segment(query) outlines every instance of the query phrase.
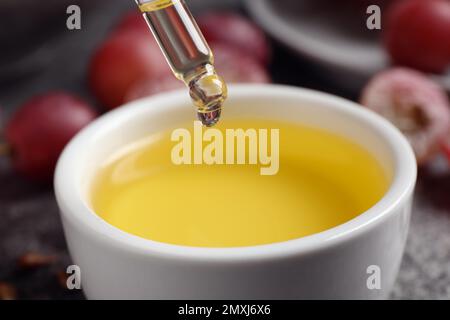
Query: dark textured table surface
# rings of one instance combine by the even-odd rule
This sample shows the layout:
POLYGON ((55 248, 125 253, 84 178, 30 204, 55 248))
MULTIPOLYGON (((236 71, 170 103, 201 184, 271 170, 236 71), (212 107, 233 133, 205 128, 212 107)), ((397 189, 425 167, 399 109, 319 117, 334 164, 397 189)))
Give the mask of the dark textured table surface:
MULTIPOLYGON (((9 282, 18 288, 18 297, 24 299, 78 299, 83 298, 82 292, 63 289, 58 283, 57 276, 70 262, 53 193, 51 186, 34 185, 13 174, 6 159, 0 159, 0 282, 9 282), (32 271, 22 271, 18 269, 16 261, 22 254, 30 251, 58 255, 57 262, 47 267, 32 271)), ((433 167, 420 172, 407 247, 400 272, 392 295, 392 299, 450 299, 450 172, 446 166, 437 162, 433 167)), ((102 12, 91 15, 83 21, 83 30, 74 32, 65 31, 63 35, 49 44, 47 52, 52 52, 50 64, 21 80, 13 83, 3 82, 0 88, 0 105, 6 108, 6 117, 19 104, 31 95, 53 89, 66 89, 91 99, 85 84, 85 70, 93 49, 105 35, 110 26, 119 14, 128 8, 133 8, 132 3, 120 1, 104 8, 102 12)), ((300 61, 285 50, 275 45, 275 55, 272 71, 275 82, 284 83, 313 88, 353 98, 351 94, 346 93, 322 79, 307 63, 300 61)))

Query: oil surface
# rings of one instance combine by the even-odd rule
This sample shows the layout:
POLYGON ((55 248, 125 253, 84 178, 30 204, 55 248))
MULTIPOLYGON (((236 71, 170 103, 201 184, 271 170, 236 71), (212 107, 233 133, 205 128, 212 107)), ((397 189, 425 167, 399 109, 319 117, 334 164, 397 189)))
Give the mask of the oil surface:
MULTIPOLYGON (((273 243, 297 238, 320 232, 346 222, 372 207, 386 192, 390 179, 379 164, 369 152, 344 138, 321 130, 280 122, 245 119, 239 121, 224 120, 216 127, 221 130, 225 128, 278 128, 280 137, 280 157, 279 172, 272 176, 259 175, 259 167, 247 165, 174 165, 171 160, 171 150, 174 145, 170 138, 172 130, 143 139, 111 156, 92 183, 91 204, 97 214, 112 225, 127 232, 144 238, 172 244, 206 247, 237 247, 273 243)), ((192 128, 192 124, 186 124, 185 128, 192 128)))

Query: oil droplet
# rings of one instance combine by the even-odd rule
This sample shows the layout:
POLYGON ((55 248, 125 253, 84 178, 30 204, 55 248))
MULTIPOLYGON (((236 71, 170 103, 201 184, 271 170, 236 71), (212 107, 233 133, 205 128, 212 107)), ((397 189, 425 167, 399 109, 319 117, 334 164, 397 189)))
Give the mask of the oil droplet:
POLYGON ((213 67, 205 68, 205 72, 196 77, 189 82, 190 95, 193 103, 197 110, 198 117, 202 124, 209 127, 214 126, 220 119, 222 106, 227 97, 227 86, 221 77, 217 75, 213 67))
POLYGON ((221 107, 219 107, 219 108, 213 111, 204 113, 200 112, 197 113, 198 117, 198 118, 202 123, 204 126, 208 127, 212 127, 216 125, 219 122, 221 114, 221 107))

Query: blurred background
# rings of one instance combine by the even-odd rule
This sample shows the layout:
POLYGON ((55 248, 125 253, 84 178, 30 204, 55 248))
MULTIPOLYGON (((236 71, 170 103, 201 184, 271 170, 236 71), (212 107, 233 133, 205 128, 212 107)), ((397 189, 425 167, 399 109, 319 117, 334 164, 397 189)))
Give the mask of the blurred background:
MULTIPOLYGON (((311 88, 358 101, 389 119, 405 133, 413 145, 420 165, 419 178, 406 252, 392 297, 396 299, 450 299, 450 172, 448 167, 450 127, 450 109, 447 94, 450 88, 450 0, 419 1, 415 0, 245 0, 187 0, 215 54, 217 67, 228 82, 271 82, 311 88), (381 30, 367 28, 367 22, 373 11, 367 12, 368 7, 374 3, 380 8, 381 30)), ((2 0, 0 7, 0 299, 84 299, 81 291, 65 289, 65 269, 70 262, 50 181, 55 162, 62 148, 75 133, 95 117, 128 101, 183 87, 169 72, 163 59, 132 0, 47 0, 38 2, 31 0, 2 0), (81 8, 81 30, 67 30, 67 7, 74 4, 81 8)))

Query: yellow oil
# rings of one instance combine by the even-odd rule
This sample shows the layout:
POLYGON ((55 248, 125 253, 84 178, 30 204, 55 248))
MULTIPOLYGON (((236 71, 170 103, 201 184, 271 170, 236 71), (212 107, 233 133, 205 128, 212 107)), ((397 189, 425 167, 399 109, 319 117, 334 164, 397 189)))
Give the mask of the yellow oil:
POLYGON ((144 1, 146 0, 142 1, 139 1, 139 7, 142 13, 143 12, 148 12, 163 9, 173 5, 178 0, 150 0, 144 1))
POLYGON ((200 121, 206 126, 214 126, 220 119, 223 104, 227 96, 227 88, 225 82, 215 71, 213 54, 188 8, 184 0, 138 0, 138 5, 167 60, 170 67, 177 78, 185 83, 188 88, 194 105, 197 109, 197 115, 200 121))
MULTIPOLYGON (((171 139, 172 130, 144 138, 112 155, 104 164, 92 183, 91 194, 91 204, 94 211, 110 224, 124 231, 144 238, 166 243, 202 247, 236 247, 268 244, 302 237, 323 231, 348 221, 372 207, 386 193, 391 178, 369 152, 346 139, 322 130, 282 122, 245 119, 238 121, 225 119, 215 128, 223 131, 227 128, 250 128, 279 129, 279 170, 276 175, 262 176, 257 165, 174 165, 171 160, 171 153, 174 143, 171 139)), ((192 123, 184 125, 192 131, 192 123)))

